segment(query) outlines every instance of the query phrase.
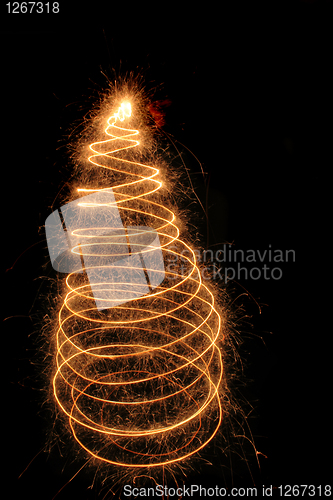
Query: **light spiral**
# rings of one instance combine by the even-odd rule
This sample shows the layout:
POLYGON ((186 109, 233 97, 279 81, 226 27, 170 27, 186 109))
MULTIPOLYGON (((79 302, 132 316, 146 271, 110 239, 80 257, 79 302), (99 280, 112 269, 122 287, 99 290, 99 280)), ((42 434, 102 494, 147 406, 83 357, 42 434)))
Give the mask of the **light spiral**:
MULTIPOLYGON (((173 263, 164 270, 164 280, 145 294, 134 297, 130 282, 118 283, 129 291, 130 300, 101 311, 96 308, 94 300, 100 293, 100 301, 111 284, 105 282, 90 284, 85 273, 71 272, 66 279, 67 293, 59 312, 59 325, 57 333, 56 370, 53 380, 54 395, 59 406, 67 417, 74 438, 89 455, 106 463, 128 467, 153 467, 166 465, 186 459, 201 450, 215 435, 222 421, 222 410, 219 393, 223 369, 221 352, 217 344, 221 339, 221 317, 216 308, 214 295, 203 282, 194 251, 189 245, 180 239, 175 214, 160 202, 158 190, 162 187, 158 168, 136 161, 139 130, 120 126, 118 122, 131 122, 131 104, 125 102, 108 120, 106 129, 107 139, 90 144, 90 164, 118 180, 111 185, 116 204, 128 235, 133 234, 140 235, 139 227, 152 228, 158 235, 164 261, 173 263)), ((80 255, 82 260, 87 256, 98 256, 102 244, 104 249, 103 258, 112 246, 112 258, 121 258, 129 250, 131 254, 152 252, 156 247, 136 244, 127 237, 126 245, 120 238, 116 228, 84 228, 73 230, 72 237, 85 237, 85 243, 75 245, 72 252, 80 255)), ((107 192, 110 186, 101 189, 79 188, 80 193, 107 192)), ((80 205, 86 210, 96 208, 96 203, 89 203, 83 199, 80 205)), ((157 272, 148 268, 145 272, 157 272)))

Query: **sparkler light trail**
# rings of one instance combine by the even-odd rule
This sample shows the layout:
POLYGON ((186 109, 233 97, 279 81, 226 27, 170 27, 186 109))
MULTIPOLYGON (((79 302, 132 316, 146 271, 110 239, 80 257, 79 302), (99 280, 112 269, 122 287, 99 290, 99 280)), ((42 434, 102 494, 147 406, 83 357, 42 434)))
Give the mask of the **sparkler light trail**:
MULTIPOLYGON (((219 392, 223 371, 222 356, 217 344, 221 339, 222 322, 212 291, 203 283, 194 250, 181 239, 175 213, 162 203, 160 192, 162 185, 159 168, 147 164, 141 151, 140 132, 135 126, 141 111, 132 96, 117 104, 116 110, 107 120, 104 139, 90 144, 91 182, 77 190, 79 196, 73 203, 75 218, 69 216, 71 207, 62 207, 62 227, 73 261, 66 281, 67 291, 59 312, 56 340, 56 366, 53 382, 54 398, 66 417, 74 439, 89 455, 99 461, 123 467, 159 467, 185 460, 206 446, 215 436, 222 421, 222 410, 219 392), (163 263, 170 259, 174 262, 172 271, 166 271, 163 263)), ((59 270, 65 261, 59 261, 53 266, 59 270)))

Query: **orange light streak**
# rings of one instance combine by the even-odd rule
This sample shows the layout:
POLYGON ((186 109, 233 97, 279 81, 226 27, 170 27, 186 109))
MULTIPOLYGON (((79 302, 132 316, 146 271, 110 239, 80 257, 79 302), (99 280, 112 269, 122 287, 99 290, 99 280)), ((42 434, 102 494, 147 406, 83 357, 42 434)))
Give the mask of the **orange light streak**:
MULTIPOLYGON (((158 178, 160 173, 158 168, 135 161, 135 152, 140 145, 138 129, 121 127, 118 123, 132 120, 132 108, 130 102, 124 102, 108 120, 105 130, 108 139, 91 144, 89 160, 92 165, 105 169, 115 178, 119 175, 122 180, 112 187, 118 209, 127 228, 142 225, 152 227, 158 234, 165 262, 171 258, 177 260, 173 271, 165 271, 165 280, 148 294, 103 311, 97 311, 90 285, 82 274, 72 273, 66 278, 67 293, 59 312, 59 327, 57 333, 56 371, 53 380, 54 396, 63 413, 67 416, 72 433, 78 444, 91 456, 106 463, 126 467, 157 467, 185 460, 205 447, 215 436, 222 422, 222 409, 219 394, 223 371, 222 356, 217 344, 221 339, 222 318, 216 309, 214 295, 203 282, 193 249, 180 239, 175 213, 158 201, 162 183, 158 178), (186 271, 180 269, 181 262, 186 271)), ((116 236, 109 234, 94 244, 94 230, 102 228, 82 228, 72 232, 73 237, 91 238, 91 244, 78 244, 71 251, 84 256, 98 255, 97 245, 110 245, 116 236)), ((108 187, 100 189, 80 188, 79 193, 107 191, 108 187)), ((78 204, 86 210, 99 205, 85 202, 78 204)), ((154 251, 155 247, 147 245, 145 252, 154 251)), ((96 283, 101 291, 106 283, 96 283)))

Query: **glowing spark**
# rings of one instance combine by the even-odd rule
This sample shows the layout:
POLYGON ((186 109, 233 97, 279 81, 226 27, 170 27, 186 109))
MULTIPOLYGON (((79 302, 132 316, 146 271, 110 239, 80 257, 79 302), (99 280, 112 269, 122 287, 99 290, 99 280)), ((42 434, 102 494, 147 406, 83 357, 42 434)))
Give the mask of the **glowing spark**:
MULTIPOLYGON (((59 328, 57 334, 57 369, 53 380, 54 396, 59 406, 67 416, 74 438, 87 453, 99 460, 120 466, 139 467, 156 467, 184 460, 200 450, 213 439, 223 419, 219 391, 223 371, 221 353, 217 345, 221 330, 221 318, 216 309, 213 294, 202 282, 194 251, 180 239, 174 213, 156 200, 156 195, 162 184, 157 178, 160 172, 157 168, 135 161, 133 154, 138 146, 138 130, 118 126, 117 122, 123 122, 132 116, 132 105, 126 101, 108 120, 105 132, 109 138, 89 145, 92 154, 89 158, 90 163, 121 177, 121 181, 111 188, 116 200, 91 202, 84 198, 77 204, 84 210, 93 210, 97 207, 117 207, 126 222, 135 221, 126 225, 131 255, 140 253, 145 257, 157 249, 150 241, 143 248, 139 226, 150 227, 157 233, 164 260, 171 259, 176 262, 173 271, 163 271, 164 280, 143 294, 101 311, 96 308, 94 299, 104 300, 104 295, 114 283, 87 283, 84 273, 71 272, 66 279, 68 291, 59 313, 59 328)), ((83 257, 98 256, 101 248, 110 248, 109 253, 103 253, 103 257, 122 258, 127 243, 121 242, 116 227, 100 228, 83 228, 70 232, 73 239, 84 236, 84 242, 73 246, 72 252, 83 257), (118 242, 117 253, 111 247, 114 242, 118 242)), ((133 294, 133 282, 124 280, 116 282, 116 286, 133 294)), ((78 192, 93 192, 108 193, 109 187, 101 189, 80 188, 78 192)), ((160 272, 153 266, 146 266, 147 276, 160 272)), ((111 271, 116 264, 100 264, 111 271)))

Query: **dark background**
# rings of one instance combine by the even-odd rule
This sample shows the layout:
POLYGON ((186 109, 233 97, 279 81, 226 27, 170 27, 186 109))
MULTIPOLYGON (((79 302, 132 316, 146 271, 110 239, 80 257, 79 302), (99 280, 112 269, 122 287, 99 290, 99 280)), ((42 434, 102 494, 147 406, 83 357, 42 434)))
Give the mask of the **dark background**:
MULTIPOLYGON (((212 467, 204 470, 200 480, 201 485, 240 486, 294 484, 327 484, 330 480, 329 405, 328 332, 321 325, 321 297, 326 293, 320 282, 324 272, 320 253, 329 231, 322 222, 329 165, 327 153, 332 131, 328 89, 333 85, 329 67, 332 41, 328 22, 332 6, 326 2, 300 2, 253 4, 205 8, 194 7, 183 13, 164 6, 151 12, 127 7, 107 10, 95 4, 69 11, 61 2, 61 14, 24 15, 4 14, 1 27, 2 77, 2 193, 4 313, 3 362, 6 390, 3 403, 3 447, 13 499, 26 495, 50 500, 78 469, 54 450, 50 456, 42 452, 47 425, 41 404, 42 394, 36 366, 29 363, 36 349, 36 310, 43 266, 48 258, 42 226, 64 178, 63 150, 58 148, 66 128, 88 110, 89 91, 106 88, 106 77, 133 71, 143 75, 148 89, 156 88, 156 99, 172 101, 166 112, 164 130, 193 151, 207 173, 204 179, 198 175, 200 168, 188 152, 184 157, 201 201, 208 208, 209 232, 202 212, 198 225, 204 244, 217 250, 222 242, 232 242, 237 249, 267 250, 269 243, 275 249, 296 251, 296 263, 282 263, 283 277, 279 280, 242 280, 229 291, 236 297, 246 289, 250 294, 236 300, 244 305, 252 326, 244 326, 242 352, 245 368, 243 394, 255 408, 249 419, 260 459, 261 471, 248 451, 253 480, 241 461, 234 456, 233 474, 220 472, 226 468, 219 453, 211 452, 212 467), (38 453, 28 469, 20 475, 38 453)), ((56 498, 95 498, 98 492, 86 489, 90 483, 79 475, 56 498)), ((195 474, 187 479, 188 484, 199 482, 195 474)))

